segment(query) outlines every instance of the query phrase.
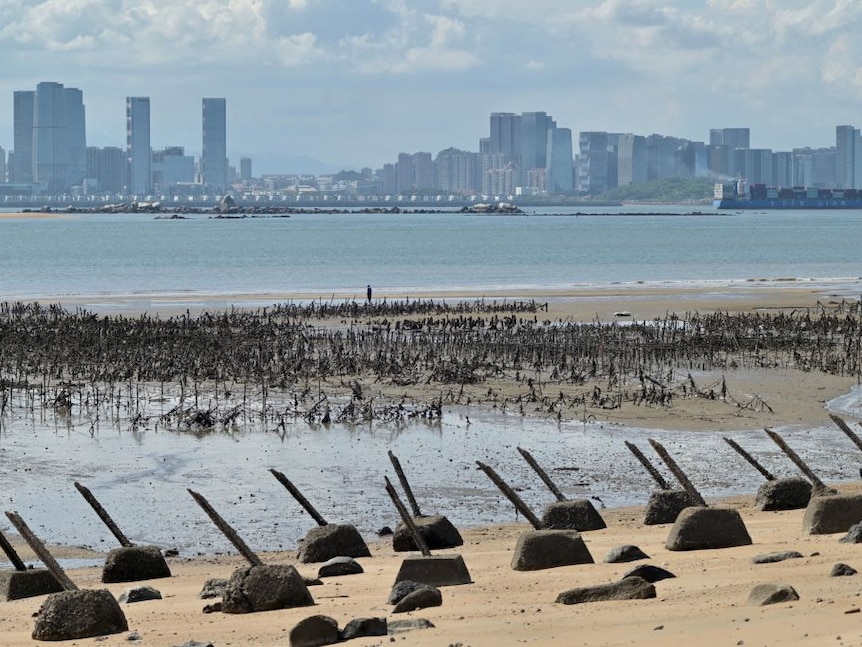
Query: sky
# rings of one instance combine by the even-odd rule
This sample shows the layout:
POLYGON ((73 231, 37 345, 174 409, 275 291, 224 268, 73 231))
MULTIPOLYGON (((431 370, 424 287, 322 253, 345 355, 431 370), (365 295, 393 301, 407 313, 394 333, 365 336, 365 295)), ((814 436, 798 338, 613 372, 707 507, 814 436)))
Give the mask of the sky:
POLYGON ((87 111, 88 146, 125 145, 125 96, 150 96, 152 146, 182 145, 197 155, 201 145, 201 97, 227 98, 228 154, 236 165, 240 156, 253 157, 255 174, 371 168, 395 161, 399 152, 439 151, 450 146, 476 151, 479 137, 487 136, 490 112, 545 111, 574 133, 591 130, 669 135, 708 142, 710 128, 751 127, 751 147, 788 150, 794 147, 834 145, 836 124, 862 125, 862 6, 861 0, 0 0, 0 147, 12 149, 12 93, 47 80, 82 89, 87 111))

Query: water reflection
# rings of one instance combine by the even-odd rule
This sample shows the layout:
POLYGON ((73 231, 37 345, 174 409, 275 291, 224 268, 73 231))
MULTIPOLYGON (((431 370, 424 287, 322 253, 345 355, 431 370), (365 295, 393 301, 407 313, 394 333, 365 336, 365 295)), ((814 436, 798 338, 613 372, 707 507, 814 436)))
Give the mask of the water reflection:
MULTIPOLYGON (((424 513, 444 513, 458 526, 515 522, 514 509, 476 467, 477 460, 490 464, 537 511, 555 499, 516 450, 517 445, 529 450, 568 498, 594 497, 608 506, 644 503, 654 483, 623 444, 628 439, 653 458, 647 437, 661 441, 706 497, 754 491, 763 479, 726 446, 720 436, 732 436, 778 477, 796 475, 796 469, 760 429, 724 434, 637 429, 594 422, 582 423, 535 420, 510 413, 449 408, 436 423, 417 421, 407 425, 307 425, 299 419, 276 430, 238 423, 221 432, 169 431, 163 428, 101 423, 84 417, 24 415, 4 418, 0 440, 0 486, 6 509, 17 510, 45 541, 110 549, 114 539, 71 484, 77 479, 91 489, 131 541, 179 548, 185 555, 233 550, 184 490, 200 491, 256 551, 295 548, 297 541, 315 524, 267 470, 272 467, 286 474, 328 521, 355 523, 367 537, 384 525, 395 526, 397 515, 382 486, 385 473, 395 479, 387 454, 390 449, 398 456, 424 513)), ((825 481, 857 478, 862 455, 824 415, 824 425, 809 429, 779 429, 790 444, 825 481)), ((838 413, 859 415, 859 389, 830 404, 838 413)))

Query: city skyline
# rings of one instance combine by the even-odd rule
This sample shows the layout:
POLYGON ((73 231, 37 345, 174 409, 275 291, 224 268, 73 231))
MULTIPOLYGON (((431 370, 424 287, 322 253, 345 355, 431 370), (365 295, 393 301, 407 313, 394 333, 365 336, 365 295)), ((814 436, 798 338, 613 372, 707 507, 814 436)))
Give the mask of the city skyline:
MULTIPOLYGON (((700 141, 715 124, 747 124, 756 135, 751 146, 784 151, 800 145, 825 146, 833 141, 835 124, 857 123, 862 89, 858 67, 862 46, 853 36, 862 26, 862 5, 834 0, 769 2, 754 0, 706 0, 699 2, 644 0, 539 0, 526 4, 513 0, 485 3, 472 0, 369 0, 264 0, 251 4, 206 0, 154 1, 150 12, 101 0, 73 6, 57 0, 26 1, 1 11, 0 39, 8 65, 0 83, 0 98, 45 78, 83 89, 87 96, 90 146, 122 146, 124 96, 151 97, 153 146, 184 144, 196 155, 200 152, 186 134, 199 130, 198 102, 202 96, 226 96, 229 107, 228 157, 255 159, 257 173, 287 171, 298 156, 318 159, 335 168, 380 167, 402 150, 476 149, 475 137, 490 112, 544 110, 571 131, 662 133, 700 141)), ((13 150, 12 105, 0 101, 0 147, 13 150)))

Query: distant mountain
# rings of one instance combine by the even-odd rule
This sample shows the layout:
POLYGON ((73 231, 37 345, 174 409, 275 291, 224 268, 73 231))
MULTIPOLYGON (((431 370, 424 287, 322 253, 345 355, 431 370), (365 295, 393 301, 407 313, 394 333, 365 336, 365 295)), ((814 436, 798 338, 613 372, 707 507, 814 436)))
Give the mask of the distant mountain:
MULTIPOLYGON (((304 174, 315 175, 339 173, 346 166, 330 164, 307 156, 294 155, 278 152, 264 152, 251 155, 253 176, 258 177, 269 174, 304 174)), ((238 165, 239 157, 231 157, 231 162, 238 165)))

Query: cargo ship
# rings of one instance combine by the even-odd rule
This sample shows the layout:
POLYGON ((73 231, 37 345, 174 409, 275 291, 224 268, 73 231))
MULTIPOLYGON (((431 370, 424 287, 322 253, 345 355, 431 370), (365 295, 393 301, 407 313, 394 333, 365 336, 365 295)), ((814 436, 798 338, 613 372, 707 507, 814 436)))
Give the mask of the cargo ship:
POLYGON ((798 187, 768 187, 764 184, 754 183, 747 188, 744 179, 729 183, 715 184, 713 206, 719 209, 732 209, 736 210, 755 209, 767 210, 772 209, 862 209, 862 189, 833 189, 798 187))

